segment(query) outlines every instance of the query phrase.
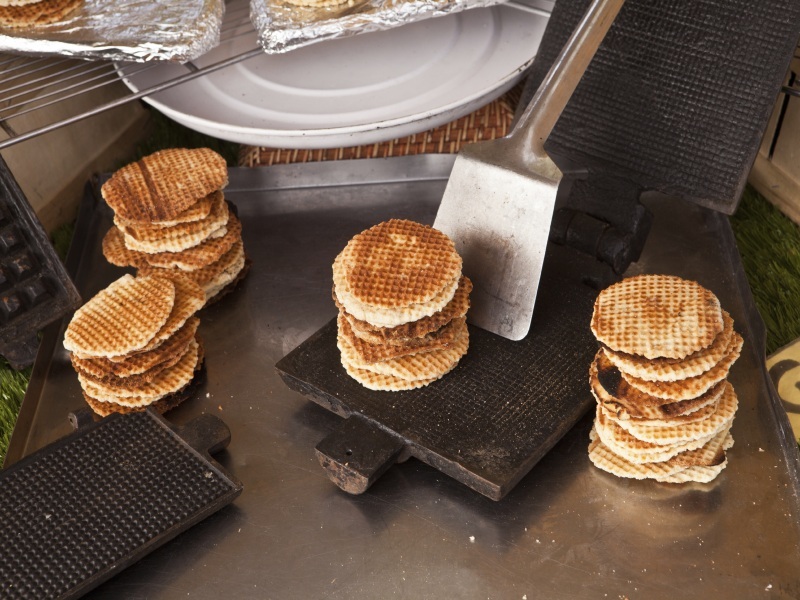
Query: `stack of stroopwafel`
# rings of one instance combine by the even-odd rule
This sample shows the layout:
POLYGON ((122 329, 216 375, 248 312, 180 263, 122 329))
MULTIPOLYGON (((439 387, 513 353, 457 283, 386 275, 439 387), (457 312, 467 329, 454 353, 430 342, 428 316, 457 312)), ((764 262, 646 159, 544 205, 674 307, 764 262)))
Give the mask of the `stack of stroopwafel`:
POLYGON ((339 309, 338 326, 338 342, 342 363, 348 374, 369 389, 393 391, 418 388, 435 381, 454 368, 462 356, 467 352, 469 339, 466 318, 472 284, 461 272, 462 261, 450 239, 438 230, 411 221, 394 219, 377 225, 353 237, 333 263, 334 299, 339 309))
POLYGON ((591 327, 601 346, 590 368, 590 387, 598 403, 588 456, 596 466, 618 476, 641 479, 649 478, 665 482, 707 482, 715 478, 727 464, 725 451, 733 445, 730 430, 738 404, 733 387, 727 380, 729 369, 741 353, 743 339, 733 328, 733 320, 721 307, 716 295, 695 282, 667 275, 643 275, 625 279, 601 292, 595 303, 591 327))
POLYGON ((151 407, 161 413, 174 407, 187 397, 187 390, 203 364, 203 348, 196 334, 199 322, 195 314, 204 304, 206 298, 201 288, 190 279, 124 275, 96 295, 76 311, 65 333, 64 343, 78 376, 86 401, 97 414, 106 415, 114 412, 127 413, 151 407))
POLYGON ((137 267, 139 274, 169 277, 187 277, 200 285, 209 302, 231 289, 245 276, 248 267, 241 236, 241 222, 230 210, 222 190, 227 183, 227 168, 224 159, 208 148, 190 149, 175 148, 154 153, 117 171, 102 187, 102 195, 114 212, 114 225, 107 233, 103 241, 103 254, 113 265, 137 267))
POLYGON ((14 28, 33 27, 52 23, 63 20, 66 16, 82 3, 82 0, 0 0, 0 26, 14 28))

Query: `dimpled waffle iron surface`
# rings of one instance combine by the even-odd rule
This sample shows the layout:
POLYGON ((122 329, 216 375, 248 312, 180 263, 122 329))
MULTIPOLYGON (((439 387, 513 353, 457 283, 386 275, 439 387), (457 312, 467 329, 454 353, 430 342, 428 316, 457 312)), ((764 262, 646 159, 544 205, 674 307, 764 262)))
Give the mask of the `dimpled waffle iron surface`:
POLYGON ((379 224, 353 237, 333 262, 333 298, 339 310, 337 344, 346 373, 371 390, 395 391, 411 389, 430 384, 452 370, 466 353, 469 345, 469 334, 464 316, 468 310, 471 282, 461 274, 461 259, 450 239, 436 229, 411 221, 394 219, 379 224))
POLYGON ((736 393, 727 378, 729 370, 742 351, 743 338, 734 330, 732 317, 722 310, 716 296, 696 282, 665 275, 642 275, 625 279, 600 292, 594 306, 591 328, 601 347, 589 369, 590 387, 598 405, 589 448, 589 459, 599 468, 617 476, 671 483, 709 483, 727 466, 726 450, 734 445, 730 431, 738 405, 736 393))
POLYGON ((195 451, 154 414, 139 413, 126 416, 117 415, 87 426, 4 470, 0 479, 0 510, 5 517, 0 533, 0 586, 4 600, 78 598, 231 501, 241 492, 242 487, 202 452, 195 451))

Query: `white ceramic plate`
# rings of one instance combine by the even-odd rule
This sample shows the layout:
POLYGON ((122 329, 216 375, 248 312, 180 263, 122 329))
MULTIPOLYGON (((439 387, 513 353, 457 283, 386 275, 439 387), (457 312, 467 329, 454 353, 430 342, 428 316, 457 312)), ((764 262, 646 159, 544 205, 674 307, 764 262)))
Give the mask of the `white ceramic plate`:
MULTIPOLYGON (((499 96, 516 83, 536 55, 548 18, 539 11, 528 12, 507 4, 486 8, 479 8, 378 32, 323 42, 280 55, 260 55, 145 98, 148 103, 181 124, 212 136, 244 144, 282 148, 330 148, 376 143, 420 132, 462 117, 499 96)), ((199 66, 213 64, 256 47, 256 35, 252 26, 194 62, 199 66)), ((122 79, 135 92, 185 74, 185 66, 161 64, 122 79)))

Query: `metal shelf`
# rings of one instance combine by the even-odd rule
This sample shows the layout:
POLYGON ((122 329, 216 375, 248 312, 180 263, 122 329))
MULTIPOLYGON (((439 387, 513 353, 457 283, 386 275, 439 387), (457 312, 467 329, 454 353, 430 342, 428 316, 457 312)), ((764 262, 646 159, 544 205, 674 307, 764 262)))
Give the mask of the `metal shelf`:
MULTIPOLYGON (((135 92, 129 91, 110 101, 98 104, 89 96, 92 92, 107 86, 117 85, 121 79, 138 75, 163 63, 159 62, 141 63, 82 60, 58 56, 44 57, 29 57, 0 53, 0 137, 8 136, 0 141, 0 150, 125 104, 151 95, 193 79, 260 55, 265 51, 255 42, 252 48, 237 55, 201 67, 192 62, 183 63, 184 73, 169 80, 135 92), (59 110, 52 110, 58 104, 59 110)), ((246 35, 256 38, 249 14, 249 3, 236 3, 227 7, 220 34, 220 44, 246 35)), ((508 5, 521 10, 550 16, 554 0, 509 0, 508 5)))
MULTIPOLYGON (((116 84, 123 78, 132 76, 156 67, 159 63, 129 63, 105 61, 89 61, 60 57, 30 57, 0 54, 0 128, 8 137, 0 141, 0 150, 119 106, 264 53, 258 45, 252 49, 201 68, 191 62, 184 63, 185 73, 170 80, 136 92, 131 92, 111 101, 93 106, 87 95, 101 88, 116 84), (64 108, 57 117, 49 109, 58 104, 64 108)), ((249 10, 246 4, 226 12, 220 35, 221 43, 253 32, 249 17, 249 10)))

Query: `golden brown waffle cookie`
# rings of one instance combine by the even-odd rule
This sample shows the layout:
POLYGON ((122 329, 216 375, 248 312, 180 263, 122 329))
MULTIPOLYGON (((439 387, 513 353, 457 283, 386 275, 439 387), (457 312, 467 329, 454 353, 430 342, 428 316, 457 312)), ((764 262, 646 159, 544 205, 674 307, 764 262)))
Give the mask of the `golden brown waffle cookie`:
MULTIPOLYGON (((609 410, 604 404, 600 403, 604 412, 608 417, 617 422, 622 421, 630 421, 635 424, 648 425, 660 427, 679 426, 684 424, 702 420, 707 418, 713 414, 716 409, 718 401, 722 394, 724 387, 720 382, 718 390, 715 388, 716 399, 711 401, 707 404, 685 414, 664 414, 657 417, 644 418, 638 417, 631 417, 627 414, 620 418, 614 410, 609 410)), ((623 425, 624 429, 629 430, 623 425)))
POLYGON ((175 269, 162 268, 149 265, 145 265, 140 268, 140 272, 144 274, 157 275, 163 277, 186 277, 199 284, 206 294, 207 301, 217 294, 212 293, 216 281, 230 278, 230 272, 236 271, 246 259, 242 242, 238 241, 221 257, 215 262, 204 267, 190 271, 175 269))
POLYGON ((392 327, 428 316, 442 309, 452 298, 459 283, 462 262, 451 240, 444 234, 432 228, 412 221, 395 219, 378 224, 353 237, 336 258, 333 271, 336 296, 348 312, 355 317, 378 326, 392 327))
POLYGON ((663 462, 683 452, 699 448, 706 444, 713 436, 712 434, 705 437, 679 444, 663 445, 641 441, 624 430, 615 422, 607 418, 598 407, 594 425, 598 436, 609 449, 631 462, 638 464, 653 462, 663 462))
MULTIPOLYGON (((186 322, 192 316, 205 305, 206 298, 205 294, 198 284, 185 277, 177 277, 172 280, 175 287, 175 298, 173 307, 167 320, 146 346, 140 348, 141 353, 155 349, 176 333, 186 322)), ((112 361, 117 357, 110 357, 112 361)))
POLYGON ((252 261, 245 255, 244 260, 244 265, 234 279, 211 297, 207 299, 206 307, 210 306, 218 302, 236 289, 241 281, 245 279, 252 265, 252 261))
POLYGON ((718 465, 705 467, 701 466, 690 467, 684 470, 662 477, 657 477, 656 480, 665 483, 688 483, 692 482, 699 483, 708 483, 714 480, 727 465, 727 459, 718 465))
POLYGON ((682 453, 671 459, 675 464, 679 464, 687 468, 693 466, 717 466, 726 460, 725 451, 734 445, 733 439, 730 433, 730 426, 717 433, 707 444, 700 448, 682 453))
POLYGON ((722 313, 717 297, 711 292, 695 282, 669 275, 640 275, 627 278, 601 291, 596 300, 591 321, 591 328, 597 340, 613 350, 652 359, 660 357, 682 359, 709 346, 724 328, 722 313))
POLYGON ((50 24, 63 20, 66 16, 82 4, 82 0, 39 0, 35 2, 4 6, 0 6, 0 26, 15 28, 20 28, 50 24))
POLYGON ((72 362, 76 369, 89 376, 101 379, 108 376, 119 377, 128 377, 147 374, 153 376, 162 370, 176 363, 185 352, 192 339, 194 339, 199 325, 199 318, 191 317, 176 333, 155 349, 147 352, 137 352, 110 360, 106 358, 83 359, 71 354, 72 362))
MULTIPOLYGON (((443 288, 441 292, 429 302, 409 305, 401 309, 389 309, 372 307, 354 302, 346 287, 340 286, 335 288, 337 296, 347 312, 358 319, 366 321, 376 326, 390 328, 416 321, 433 315, 442 310, 452 299, 458 286, 459 278, 455 278, 443 288)), ((334 284, 340 271, 340 264, 334 261, 334 284)))
POLYGON ((222 195, 221 191, 217 190, 202 198, 188 208, 171 219, 159 221, 145 222, 130 221, 118 215, 114 215, 114 222, 119 228, 130 227, 169 227, 181 224, 203 220, 209 216, 216 202, 222 195))
POLYGON ((589 457, 592 463, 600 469, 619 477, 638 479, 653 479, 657 476, 665 477, 685 468, 679 465, 672 464, 668 461, 645 463, 634 463, 615 453, 598 438, 591 440, 589 447, 589 457))
MULTIPOLYGON (((156 365, 152 368, 139 374, 131 374, 124 377, 117 376, 108 372, 96 374, 95 372, 82 368, 81 360, 71 354, 71 360, 74 368, 81 377, 95 384, 109 387, 126 386, 140 386, 154 380, 161 372, 177 363, 188 349, 188 342, 180 351, 171 356, 166 360, 156 365)), ((116 365, 119 363, 113 363, 108 360, 108 364, 116 365)), ((106 360, 104 359, 92 359, 95 360, 106 360)))
POLYGON ((606 357, 605 350, 601 347, 590 366, 589 373, 590 387, 597 402, 619 419, 635 418, 658 419, 687 415, 717 401, 723 390, 723 386, 718 384, 699 397, 679 402, 675 402, 647 394, 628 384, 620 372, 606 357))
POLYGON ((192 380, 184 387, 152 403, 140 406, 129 406, 111 402, 99 401, 83 392, 83 397, 92 410, 101 416, 107 416, 113 413, 127 414, 150 409, 162 414, 176 407, 195 394, 199 385, 204 379, 204 372, 202 368, 204 359, 204 351, 201 343, 199 349, 198 363, 192 380))
POLYGON ((143 411, 147 409, 155 410, 159 414, 163 414, 179 405, 182 402, 187 399, 183 389, 150 404, 139 406, 126 406, 111 402, 100 401, 90 396, 83 392, 84 399, 91 409, 97 414, 103 417, 116 413, 123 414, 129 414, 143 411))
POLYGON ((600 469, 621 477, 640 479, 650 478, 662 481, 669 477, 692 467, 708 467, 719 466, 725 462, 725 450, 726 439, 732 441, 728 432, 724 431, 713 438, 700 448, 681 453, 663 462, 647 463, 633 463, 616 454, 601 441, 594 430, 589 448, 589 459, 600 469))
POLYGON ((132 266, 138 268, 147 264, 147 254, 131 250, 125 246, 123 234, 116 226, 112 226, 104 236, 102 244, 102 252, 106 259, 112 264, 122 267, 132 266))
MULTIPOLYGON (((230 256, 223 260, 218 261, 216 268, 221 270, 212 278, 209 281, 201 283, 207 298, 207 303, 216 298, 225 290, 230 288, 233 284, 238 283, 249 268, 249 263, 243 249, 243 245, 240 243, 233 247, 230 256)), ((210 266, 205 269, 210 271, 210 266)))
MULTIPOLYGON (((708 436, 729 428, 738 406, 738 400, 731 384, 727 380, 724 384, 724 391, 717 405, 710 405, 716 409, 711 410, 705 419, 690 421, 674 425, 663 425, 643 420, 620 420, 610 419, 620 427, 639 440, 660 445, 669 445, 678 444, 708 436)), ((704 413, 708 409, 702 409, 704 413)))
MULTIPOLYGON (((430 316, 395 327, 387 328, 375 326, 365 321, 357 319, 345 311, 345 315, 355 335, 367 342, 373 344, 394 344, 405 345, 415 339, 422 338, 441 329, 445 325, 451 321, 465 316, 470 306, 469 295, 472 290, 472 283, 467 277, 462 275, 457 289, 451 301, 441 310, 430 316)), ((333 297, 337 307, 340 311, 345 309, 338 300, 334 292, 333 297)))
POLYGON ((219 193, 219 199, 215 203, 209 216, 202 220, 180 224, 169 227, 156 228, 150 226, 120 227, 125 245, 128 249, 149 254, 168 252, 177 253, 200 244, 206 240, 223 237, 227 231, 226 225, 229 219, 229 212, 227 204, 221 199, 223 194, 219 193))
POLYGON ((359 355, 359 359, 368 363, 373 363, 398 358, 403 356, 427 352, 452 346, 460 337, 468 335, 466 321, 464 317, 452 321, 441 329, 437 335, 432 334, 423 338, 416 338, 406 345, 371 344, 357 337, 353 332, 348 321, 341 312, 338 317, 338 325, 340 334, 346 338, 355 352, 359 355))
POLYGON ((379 391, 399 391, 415 389, 426 386, 439 378, 423 379, 412 381, 402 379, 388 375, 375 373, 354 367, 343 359, 342 363, 348 375, 368 389, 379 391))
POLYGON ((17 6, 17 7, 35 3, 42 0, 0 0, 0 7, 17 6))
POLYGON ((148 405, 182 388, 190 382, 202 358, 198 342, 194 339, 190 344, 188 350, 175 365, 163 371, 152 381, 144 385, 130 388, 120 387, 111 387, 93 382, 78 374, 79 380, 82 388, 87 395, 99 401, 110 402, 132 407, 148 405))
POLYGON ((125 275, 96 295, 76 311, 65 333, 64 347, 82 358, 117 356, 140 350, 146 346, 166 323, 172 310, 176 296, 175 285, 170 279, 154 277, 134 277, 130 275, 125 275))
POLYGON ((130 250, 125 246, 122 232, 117 227, 112 227, 106 234, 103 241, 103 254, 109 262, 118 266, 132 266, 138 268, 150 266, 155 268, 172 269, 180 269, 186 271, 194 271, 213 264, 229 251, 234 244, 241 241, 241 222, 234 214, 230 212, 225 235, 221 237, 206 240, 197 245, 179 252, 146 253, 130 250))
POLYGON ((217 153, 207 148, 192 149, 174 148, 157 152, 117 170, 101 189, 102 196, 117 215, 128 221, 151 223, 157 221, 168 221, 174 219, 205 196, 227 185, 228 175, 225 160, 217 153))
POLYGON ((619 352, 606 348, 605 353, 608 359, 622 371, 640 379, 648 381, 673 381, 698 376, 707 371, 720 362, 725 355, 733 334, 733 320, 728 313, 723 310, 724 329, 714 340, 710 346, 692 354, 683 359, 670 359, 660 358, 649 360, 640 357, 619 352))
POLYGON ((719 382, 726 378, 731 367, 740 355, 743 343, 743 339, 738 333, 734 332, 726 354, 720 362, 711 369, 699 376, 670 382, 652 382, 639 379, 622 372, 622 377, 633 387, 644 393, 657 397, 677 401, 690 399, 701 395, 719 382))
POLYGON ((342 361, 356 368, 411 381, 426 379, 438 378, 453 369, 463 355, 468 351, 468 335, 457 338, 450 347, 440 349, 418 354, 404 356, 392 359, 371 363, 362 360, 350 343, 340 332, 337 338, 337 343, 342 356, 342 361))

